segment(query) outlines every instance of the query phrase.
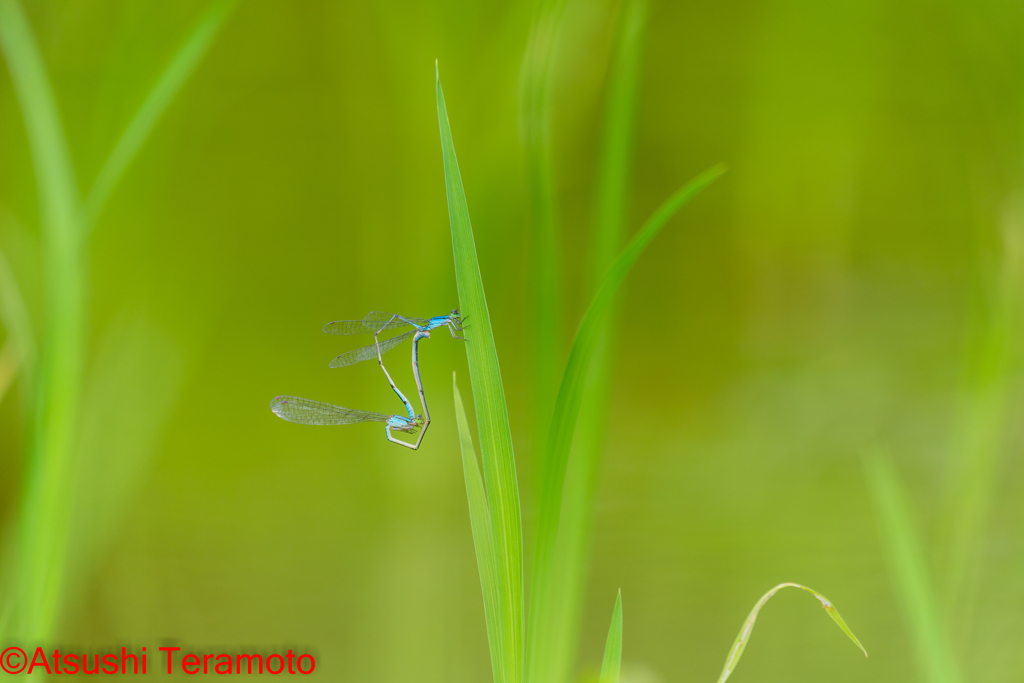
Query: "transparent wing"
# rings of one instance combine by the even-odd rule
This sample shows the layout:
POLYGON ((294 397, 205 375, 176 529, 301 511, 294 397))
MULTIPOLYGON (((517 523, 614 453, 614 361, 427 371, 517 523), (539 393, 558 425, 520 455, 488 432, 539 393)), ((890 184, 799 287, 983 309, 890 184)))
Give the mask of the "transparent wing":
POLYGON ((323 332, 331 334, 344 335, 358 335, 371 333, 362 320, 342 320, 330 322, 323 327, 323 332))
MULTIPOLYGON (((367 360, 377 358, 378 353, 376 344, 370 344, 370 345, 341 354, 331 361, 330 367, 335 368, 344 367, 367 360)), ((413 329, 389 339, 380 341, 380 351, 382 354, 396 347, 404 342, 412 336, 417 330, 413 329)))
POLYGON ((429 319, 403 316, 404 319, 395 318, 393 313, 374 311, 368 314, 361 320, 344 320, 331 322, 325 325, 323 329, 324 333, 343 335, 355 335, 373 333, 383 329, 388 330, 398 329, 407 326, 409 321, 419 324, 424 324, 429 319))
POLYGON ((367 422, 386 422, 391 416, 373 412, 354 410, 331 404, 299 397, 287 396, 278 396, 271 401, 270 405, 273 412, 279 417, 288 421, 300 424, 319 425, 337 425, 367 422))
POLYGON ((420 318, 408 316, 402 316, 403 319, 395 318, 393 313, 377 311, 372 311, 364 317, 363 322, 364 326, 374 332, 381 329, 397 329, 408 325, 408 321, 421 326, 430 320, 427 318, 420 318))

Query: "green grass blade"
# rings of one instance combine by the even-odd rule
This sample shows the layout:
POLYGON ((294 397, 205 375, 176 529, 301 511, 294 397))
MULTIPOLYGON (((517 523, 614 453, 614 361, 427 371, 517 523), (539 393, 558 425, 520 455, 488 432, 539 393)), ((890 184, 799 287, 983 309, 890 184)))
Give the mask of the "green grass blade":
POLYGON ((21 371, 27 379, 31 380, 33 360, 36 354, 35 341, 32 325, 25 302, 15 276, 4 253, 0 250, 0 319, 9 336, 5 344, 3 356, 7 371, 0 370, 0 401, 17 373, 21 371))
POLYGON ((532 683, 547 683, 531 677, 535 671, 539 674, 547 669, 547 664, 538 660, 538 655, 545 652, 544 641, 551 618, 553 566, 560 520, 567 461, 575 432, 591 359, 600 339, 617 290, 640 255, 673 215, 689 200, 723 173, 724 166, 718 165, 703 173, 675 193, 663 203, 621 253, 604 277, 579 326, 557 396, 547 443, 540 496, 537 538, 530 598, 530 621, 527 646, 527 660, 532 683))
POLYGON ((203 58, 227 17, 237 4, 237 0, 214 0, 173 57, 121 136, 100 172, 85 201, 85 229, 91 229, 120 179, 171 102, 203 58))
POLYGON ((25 122, 41 203, 40 210, 45 231, 49 233, 49 242, 59 242, 66 252, 79 243, 75 231, 79 213, 78 190, 56 102, 38 46, 21 4, 16 0, 0 0, 0 43, 9 69, 25 122))
POLYGON ((19 635, 29 641, 47 641, 52 635, 63 591, 69 529, 72 459, 80 393, 85 342, 85 246, 81 226, 81 206, 76 181, 54 94, 29 22, 18 0, 0 0, 0 44, 9 68, 26 127, 40 200, 45 294, 44 323, 39 372, 36 381, 29 462, 26 469, 26 488, 20 516, 17 590, 19 635))
POLYGON ((729 652, 718 683, 723 683, 729 678, 736 667, 749 640, 759 612, 770 599, 783 588, 790 587, 801 589, 815 596, 832 619, 856 646, 867 656, 867 652, 855 635, 849 628, 837 610, 827 598, 811 588, 795 583, 783 583, 771 589, 757 602, 745 621, 729 652))
POLYGON ((436 75, 436 93, 447 197, 452 235, 456 278, 461 310, 470 323, 465 332, 468 364, 477 418, 483 474, 494 532, 496 565, 499 571, 502 626, 502 683, 519 683, 522 677, 523 605, 523 566, 521 521, 518 484, 506 402, 494 339, 464 190, 453 143, 439 75, 436 75))
POLYGON ((621 666, 623 627, 621 593, 621 588, 618 592, 607 637, 599 681, 603 683, 619 683, 621 666))
POLYGON ((492 664, 493 681, 501 680, 503 668, 501 661, 502 654, 499 573, 495 558, 493 533, 494 529, 472 439, 471 433, 463 402, 453 372, 453 387, 457 425, 459 433, 462 459, 473 539, 484 601, 485 617, 492 664))
POLYGON ((960 683, 961 679, 949 642, 919 538, 913 527, 909 505, 902 487, 887 454, 877 452, 866 456, 864 461, 867 486, 875 509, 895 591, 902 604, 905 618, 914 644, 916 656, 922 679, 930 683, 960 683))
MULTIPOLYGON (((593 507, 605 443, 614 341, 612 334, 614 313, 610 313, 592 359, 567 473, 546 621, 542 624, 531 618, 531 629, 538 629, 537 650, 531 652, 531 672, 535 681, 565 681, 571 679, 579 645, 583 599, 585 595, 593 518, 593 507)), ((618 37, 610 71, 598 173, 590 269, 592 288, 596 290, 619 250, 625 236, 635 118, 646 11, 646 0, 629 0, 622 6, 618 19, 618 37)))
POLYGON ((562 285, 560 274, 559 234, 551 137, 553 72, 563 21, 565 0, 539 0, 524 55, 520 75, 520 127, 524 151, 530 209, 530 267, 528 301, 531 319, 529 345, 532 451, 540 453, 551 413, 562 345, 561 324, 562 285))
POLYGON ((13 383, 22 365, 20 358, 21 354, 16 344, 9 340, 0 347, 0 401, 1 403, 7 391, 13 383))
POLYGON ((987 541, 997 475, 1010 417, 1010 401, 1014 387, 1012 379, 1012 360, 1020 342, 1020 311, 1024 310, 1024 208, 1018 198, 1004 215, 1004 252, 1000 279, 969 389, 965 414, 958 433, 954 438, 953 464, 949 471, 950 491, 944 517, 948 548, 943 594, 947 616, 961 638, 969 638, 972 609, 982 563, 984 545, 987 541))
POLYGON ((591 273, 595 286, 616 256, 625 232, 631 175, 634 134, 647 9, 646 0, 627 0, 621 11, 618 39, 610 73, 596 192, 595 233, 591 273))

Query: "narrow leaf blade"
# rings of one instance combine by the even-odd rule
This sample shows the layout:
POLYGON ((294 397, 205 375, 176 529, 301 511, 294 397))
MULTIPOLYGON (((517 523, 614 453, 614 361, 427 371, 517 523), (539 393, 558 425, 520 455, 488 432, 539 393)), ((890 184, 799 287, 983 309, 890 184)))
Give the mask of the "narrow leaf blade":
MULTIPOLYGON (((8 333, 6 359, 15 373, 20 369, 27 377, 31 377, 32 362, 36 354, 36 342, 27 306, 13 271, 4 253, 0 250, 0 320, 8 333)), ((0 381, 0 398, 2 398, 7 387, 0 381)))
MULTIPOLYGON (((614 317, 618 303, 614 303, 604 325, 585 380, 586 387, 566 473, 556 552, 553 562, 547 617, 542 613, 531 619, 531 645, 536 647, 528 656, 530 681, 569 681, 577 660, 591 543, 594 499, 598 485, 606 439, 613 359, 615 355, 614 317)), ((589 271, 592 288, 596 291, 624 241, 632 165, 632 152, 646 19, 646 0, 627 0, 620 9, 618 20, 618 38, 610 70, 595 199, 595 214, 589 271)), ((551 463, 544 459, 540 467, 551 463)))
POLYGON ((847 626, 837 610, 827 598, 811 588, 795 583, 784 583, 773 588, 769 591, 757 602, 745 621, 729 652, 718 683, 725 683, 737 666, 750 637, 759 612, 770 599, 783 588, 790 587, 797 588, 812 594, 816 597, 833 620, 862 652, 867 658, 867 652, 854 634, 847 626))
POLYGON ((518 485, 506 402, 490 318, 480 271, 465 193, 456 156, 439 76, 436 71, 436 96, 457 283, 461 312, 472 321, 465 331, 468 364, 477 417, 483 474, 494 531, 496 565, 500 574, 502 629, 502 649, 503 683, 519 683, 522 675, 523 610, 523 575, 522 536, 518 485))
POLYGON ((887 454, 877 451, 864 457, 866 481, 879 524, 881 537, 895 591, 902 604, 904 616, 914 644, 917 662, 923 679, 929 683, 958 683, 962 680, 949 643, 946 627, 938 603, 919 537, 914 528, 909 505, 903 488, 887 454))
POLYGON ((946 498, 944 524, 948 547, 942 596, 956 636, 969 640, 974 607, 981 580, 985 544, 988 540, 1000 466, 1005 453, 1007 429, 1012 419, 1011 398, 1015 387, 1013 361, 1016 350, 1020 348, 1024 306, 1024 197, 1014 195, 1003 211, 1003 255, 998 286, 989 305, 981 344, 975 357, 963 412, 953 439, 954 445, 948 475, 949 494, 946 498))
POLYGON ((617 596, 607 637, 600 675, 599 683, 619 683, 621 667, 623 628, 621 593, 621 588, 617 596))
POLYGON ((18 620, 17 634, 27 640, 44 641, 51 638, 64 595, 73 484, 72 472, 75 431, 78 422, 85 342, 86 249, 81 227, 81 204, 67 141, 42 55, 25 12, 18 0, 0 0, 0 45, 7 62, 26 127, 40 204, 46 323, 40 346, 40 369, 33 388, 32 435, 27 466, 26 487, 19 516, 16 595, 18 620))
POLYGON ((621 253, 604 277, 600 286, 579 326, 557 396, 547 443, 541 486, 536 547, 530 601, 530 630, 528 634, 528 659, 532 672, 537 653, 544 652, 543 628, 538 629, 536 624, 547 624, 551 618, 553 568, 568 458, 584 393, 587 373, 618 288, 643 251, 672 216, 689 200, 723 173, 725 168, 720 165, 706 171, 680 189, 661 205, 621 253))
POLYGON ((540 449, 550 419, 562 341, 562 292, 558 218, 556 202, 555 173, 551 135, 553 114, 552 97, 555 65, 564 22, 566 0, 540 0, 536 7, 520 71, 520 126, 525 162, 530 214, 529 223, 529 287, 527 295, 532 319, 529 347, 531 396, 531 426, 534 448, 540 449))
POLYGON ((205 55, 224 22, 237 4, 237 0, 214 0, 196 24, 185 41, 172 58, 125 130, 122 134, 100 172, 85 202, 85 229, 91 229, 117 184, 172 101, 205 55))
POLYGON ((456 378, 453 372, 453 388, 457 426, 459 432, 462 460, 474 545, 484 601, 485 616, 494 680, 500 681, 502 673, 501 658, 502 654, 500 600, 500 579, 495 557, 494 529, 472 439, 470 428, 456 378))

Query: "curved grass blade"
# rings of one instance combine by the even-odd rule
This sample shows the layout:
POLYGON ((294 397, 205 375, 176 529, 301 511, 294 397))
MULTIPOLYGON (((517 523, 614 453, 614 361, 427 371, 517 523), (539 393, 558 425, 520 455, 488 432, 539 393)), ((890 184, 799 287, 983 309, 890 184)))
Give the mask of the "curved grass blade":
POLYGON ((853 633, 846 624, 837 610, 827 598, 811 588, 795 583, 783 583, 771 589, 757 602, 745 621, 741 630, 730 650, 718 683, 724 683, 730 676, 737 665, 748 642, 755 622, 760 611, 769 600, 783 588, 790 587, 801 589, 815 596, 832 619, 839 627, 867 657, 867 652, 853 633))
POLYGON ((468 421, 456 378, 453 372, 453 387, 457 425, 459 433, 462 459, 473 539, 484 603, 485 618, 494 680, 499 681, 502 675, 502 654, 499 573, 495 556, 494 530, 468 421))
POLYGON ((158 121, 206 53, 225 20, 237 4, 237 0, 214 0, 195 26, 186 40, 175 54, 119 139, 95 181, 85 203, 84 225, 86 230, 91 229, 123 174, 142 147, 158 121))
POLYGON ((879 451, 865 456, 864 461, 866 481, 880 527, 880 533, 895 591, 903 606, 904 617, 915 647, 916 658, 922 679, 930 683, 960 683, 962 679, 950 645, 943 614, 940 609, 919 537, 915 531, 905 493, 887 454, 879 451))
POLYGON ((623 627, 621 596, 621 588, 618 592, 608 633, 600 675, 599 683, 619 683, 621 666, 623 627))
MULTIPOLYGON (((344 367, 368 360, 378 358, 378 345, 374 343, 342 354, 333 359, 329 364, 331 368, 337 368, 344 367)), ((381 341, 379 345, 379 353, 383 354, 397 347, 413 336, 418 331, 414 329, 388 339, 381 341)))
POLYGON ((596 348, 619 286, 644 250, 670 218, 689 200, 723 173, 726 167, 718 165, 701 174, 675 193, 660 206, 620 254, 606 274, 579 326, 557 396, 547 444, 541 485, 536 548, 530 600, 530 629, 528 633, 528 664, 532 670, 535 653, 541 652, 543 631, 535 624, 547 624, 550 618, 553 565, 560 518, 566 467, 584 392, 591 359, 596 348))
POLYGON ((519 683, 522 677, 523 607, 523 564, 520 504, 512 440, 502 379, 464 190, 452 139, 444 98, 437 69, 435 65, 437 106, 457 284, 461 311, 472 323, 466 330, 466 351, 477 418, 483 475, 492 522, 501 617, 502 683, 519 683))
POLYGON ((45 325, 40 346, 40 368, 33 391, 32 433, 18 533, 17 599, 19 620, 17 635, 31 641, 46 641, 52 636, 57 612, 63 596, 68 543, 74 442, 80 403, 85 343, 85 245, 81 227, 81 205, 75 176, 56 101, 38 45, 21 4, 15 0, 0 0, 0 46, 6 59, 26 127, 39 197, 41 221, 45 325))

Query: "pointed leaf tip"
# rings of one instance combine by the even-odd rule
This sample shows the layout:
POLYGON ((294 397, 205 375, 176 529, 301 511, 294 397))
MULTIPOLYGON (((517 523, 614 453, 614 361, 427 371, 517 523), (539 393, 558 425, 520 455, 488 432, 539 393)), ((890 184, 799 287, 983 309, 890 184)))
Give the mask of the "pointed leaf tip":
POLYGON ((745 621, 741 630, 729 652, 726 662, 717 683, 725 683, 736 667, 741 657, 749 639, 759 612, 769 599, 782 589, 787 587, 798 588, 811 594, 817 598, 831 618, 856 646, 867 656, 867 651, 846 624, 832 603, 826 597, 810 588, 796 583, 783 583, 771 589, 757 602, 745 621))
POLYGON ((621 588, 618 590, 607 638, 599 679, 599 683, 620 683, 623 628, 621 588))

